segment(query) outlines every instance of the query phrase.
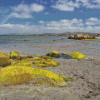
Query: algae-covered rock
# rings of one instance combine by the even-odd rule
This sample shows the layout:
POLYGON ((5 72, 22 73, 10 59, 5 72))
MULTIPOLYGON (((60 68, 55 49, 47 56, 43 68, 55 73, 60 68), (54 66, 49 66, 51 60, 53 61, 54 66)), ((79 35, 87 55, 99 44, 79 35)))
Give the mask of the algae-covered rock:
POLYGON ((37 64, 37 67, 48 67, 48 65, 44 64, 37 64))
POLYGON ((52 51, 48 53, 47 56, 56 57, 54 58, 59 58, 60 57, 60 53, 57 51, 52 51))
POLYGON ((46 83, 50 85, 51 86, 65 86, 66 82, 63 77, 60 76, 54 73, 47 70, 40 69, 27 66, 7 66, 7 67, 0 69, 0 86, 5 86, 14 85, 27 84, 31 83, 32 84, 38 84, 40 85, 46 83))
POLYGON ((21 56, 21 60, 29 58, 33 58, 34 57, 29 55, 27 56, 21 56))
POLYGON ((16 59, 20 60, 21 57, 19 53, 15 51, 11 51, 10 54, 10 58, 12 59, 16 59))
POLYGON ((0 53, 0 58, 10 58, 8 57, 10 56, 5 53, 0 53))
POLYGON ((79 52, 75 52, 71 54, 68 56, 75 59, 84 59, 86 56, 79 52))
POLYGON ((0 58, 0 66, 3 67, 7 66, 11 64, 11 62, 10 58, 0 58))
POLYGON ((67 53, 63 52, 62 54, 63 56, 67 55, 67 53))
POLYGON ((41 58, 46 59, 53 59, 49 56, 44 56, 41 58))
POLYGON ((39 61, 34 61, 33 64, 35 64, 39 67, 43 67, 41 66, 46 67, 53 66, 51 67, 59 66, 61 64, 51 60, 47 61, 49 60, 37 60, 39 61))
POLYGON ((58 66, 61 64, 54 61, 47 61, 49 62, 44 62, 46 65, 51 66, 53 67, 58 66))
POLYGON ((27 61, 22 61, 15 64, 17 66, 33 66, 33 64, 27 61))

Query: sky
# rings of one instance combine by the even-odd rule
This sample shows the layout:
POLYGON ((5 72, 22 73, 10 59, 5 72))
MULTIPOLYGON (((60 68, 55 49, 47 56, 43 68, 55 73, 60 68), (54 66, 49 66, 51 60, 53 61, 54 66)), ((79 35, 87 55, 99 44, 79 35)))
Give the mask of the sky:
POLYGON ((0 0, 0 34, 6 34, 13 33, 11 34, 19 33, 17 34, 27 33, 34 34, 51 33, 56 33, 75 32, 85 32, 96 33, 100 33, 100 0, 0 0))

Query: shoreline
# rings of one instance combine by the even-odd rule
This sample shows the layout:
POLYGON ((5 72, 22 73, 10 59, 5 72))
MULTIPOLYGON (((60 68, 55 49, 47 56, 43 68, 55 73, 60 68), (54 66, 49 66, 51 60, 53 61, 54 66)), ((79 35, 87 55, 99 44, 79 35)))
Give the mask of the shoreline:
POLYGON ((80 52, 84 54, 87 54, 85 59, 80 60, 74 59, 70 59, 58 58, 52 59, 55 61, 60 63, 61 64, 57 67, 39 68, 41 69, 48 70, 57 74, 59 74, 65 77, 69 77, 74 79, 74 82, 67 82, 67 87, 49 87, 44 85, 40 86, 35 86, 31 84, 27 85, 19 85, 4 87, 0 88, 1 94, 0 92, 1 97, 0 98, 1 100, 5 100, 7 97, 7 100, 10 100, 15 98, 15 100, 37 100, 77 100, 100 100, 100 71, 100 57, 99 55, 97 56, 92 55, 95 50, 95 53, 93 54, 97 54, 98 50, 93 49, 89 49, 89 48, 93 48, 90 42, 88 43, 84 42, 80 42, 80 43, 58 43, 53 44, 53 43, 45 45, 46 44, 42 45, 32 46, 31 47, 26 50, 27 49, 22 50, 22 49, 0 49, 0 52, 10 54, 10 50, 11 51, 15 50, 21 54, 19 55, 30 55, 35 53, 34 50, 39 53, 38 54, 46 55, 45 54, 50 51, 55 50, 61 53, 64 52, 65 52, 68 54, 75 52, 80 52), (82 50, 86 48, 87 48, 88 52, 85 51, 87 50, 82 51, 82 50), (38 50, 43 51, 45 52, 38 52, 38 50), (89 50, 91 51, 89 56, 89 54, 88 54, 89 50), (41 96, 41 94, 43 95, 45 96, 41 96), (29 53, 28 51, 30 49, 29 53), (30 52, 32 50, 34 51, 30 52), (8 92, 9 90, 9 94, 8 92))

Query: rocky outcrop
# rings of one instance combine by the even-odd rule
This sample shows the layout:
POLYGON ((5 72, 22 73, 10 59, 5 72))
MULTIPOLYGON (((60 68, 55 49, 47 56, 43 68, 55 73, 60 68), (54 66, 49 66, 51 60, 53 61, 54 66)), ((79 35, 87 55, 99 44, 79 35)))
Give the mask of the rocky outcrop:
POLYGON ((52 51, 48 53, 47 56, 56 57, 54 58, 59 58, 60 57, 60 53, 57 51, 52 51))
POLYGON ((11 51, 10 54, 10 58, 12 59, 16 59, 20 60, 21 58, 21 57, 19 53, 15 51, 11 51))
POLYGON ((80 33, 79 34, 71 35, 67 38, 70 39, 80 39, 78 40, 85 39, 96 39, 96 36, 95 35, 91 35, 86 33, 87 34, 80 33))
POLYGON ((72 53, 68 56, 75 59, 84 59, 86 56, 79 52, 76 52, 72 53))

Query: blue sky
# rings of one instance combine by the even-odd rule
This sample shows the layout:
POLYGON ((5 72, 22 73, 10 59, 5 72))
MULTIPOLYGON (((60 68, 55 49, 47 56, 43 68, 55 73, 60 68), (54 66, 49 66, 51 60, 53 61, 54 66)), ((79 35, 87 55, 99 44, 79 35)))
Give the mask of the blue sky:
POLYGON ((48 33, 55 33, 72 32, 89 32, 100 33, 100 0, 23 0, 25 1, 19 0, 0 0, 0 34, 15 33, 31 33, 35 34, 48 33))

